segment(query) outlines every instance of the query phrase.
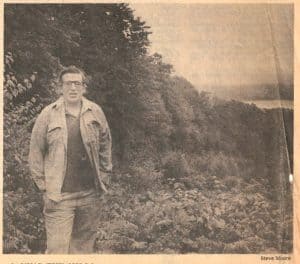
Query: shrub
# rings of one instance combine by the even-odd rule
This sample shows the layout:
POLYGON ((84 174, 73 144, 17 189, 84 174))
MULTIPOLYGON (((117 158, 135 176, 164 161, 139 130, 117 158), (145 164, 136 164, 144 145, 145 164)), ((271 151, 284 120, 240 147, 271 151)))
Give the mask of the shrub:
POLYGON ((167 179, 172 179, 172 178, 177 180, 184 177, 189 176, 190 172, 189 166, 183 154, 176 152, 170 152, 163 158, 162 163, 162 167, 164 171, 164 178, 167 179))

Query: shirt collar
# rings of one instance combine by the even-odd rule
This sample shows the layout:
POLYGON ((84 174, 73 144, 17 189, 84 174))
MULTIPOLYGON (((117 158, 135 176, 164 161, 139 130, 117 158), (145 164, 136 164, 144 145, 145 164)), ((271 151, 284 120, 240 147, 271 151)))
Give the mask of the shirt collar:
MULTIPOLYGON (((82 97, 82 107, 81 111, 82 115, 85 111, 89 110, 92 110, 91 104, 89 100, 88 100, 84 97, 82 97)), ((55 108, 59 109, 64 108, 64 99, 62 95, 53 105, 53 108, 55 108)))

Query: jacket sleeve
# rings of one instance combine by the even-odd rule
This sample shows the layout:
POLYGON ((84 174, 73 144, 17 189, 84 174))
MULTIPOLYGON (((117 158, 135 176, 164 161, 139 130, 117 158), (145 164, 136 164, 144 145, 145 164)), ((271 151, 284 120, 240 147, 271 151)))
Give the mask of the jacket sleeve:
POLYGON ((100 110, 99 114, 102 122, 102 129, 100 135, 100 145, 99 160, 100 170, 103 172, 111 172, 112 170, 112 152, 111 150, 112 146, 112 142, 110 130, 106 119, 104 114, 101 109, 98 110, 100 110))
POLYGON ((34 125, 31 136, 30 144, 29 159, 29 164, 31 175, 37 186, 41 191, 45 191, 45 186, 44 163, 44 158, 46 150, 46 143, 47 121, 47 117, 45 109, 37 118, 34 125))

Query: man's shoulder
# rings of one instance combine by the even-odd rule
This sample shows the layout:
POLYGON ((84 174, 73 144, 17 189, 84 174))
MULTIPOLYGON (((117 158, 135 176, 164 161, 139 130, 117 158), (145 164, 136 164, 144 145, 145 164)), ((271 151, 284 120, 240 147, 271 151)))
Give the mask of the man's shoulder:
POLYGON ((41 111, 47 111, 45 112, 50 111, 56 106, 56 102, 53 102, 45 106, 43 110, 41 111))
POLYGON ((99 105, 92 101, 86 98, 84 98, 84 99, 88 106, 92 108, 93 109, 101 108, 99 105))
POLYGON ((87 106, 91 111, 96 119, 97 120, 101 123, 105 124, 107 122, 106 119, 105 115, 101 107, 101 106, 94 102, 85 98, 84 97, 85 103, 87 106))
POLYGON ((92 110, 94 112, 99 114, 100 112, 100 114, 104 114, 102 109, 101 106, 94 102, 86 98, 84 98, 86 105, 87 103, 88 108, 92 110))
POLYGON ((51 113, 52 112, 59 101, 60 99, 57 100, 47 105, 42 109, 38 116, 40 120, 41 119, 47 119, 51 113))

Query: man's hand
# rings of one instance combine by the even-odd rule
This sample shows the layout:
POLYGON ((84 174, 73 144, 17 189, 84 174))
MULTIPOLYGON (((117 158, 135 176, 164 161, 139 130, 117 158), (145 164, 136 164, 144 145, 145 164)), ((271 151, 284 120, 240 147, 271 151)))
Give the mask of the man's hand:
POLYGON ((57 204, 57 202, 52 200, 49 198, 47 196, 46 192, 44 192, 43 197, 44 205, 44 209, 53 209, 57 204))
POLYGON ((100 174, 101 172, 101 178, 103 182, 105 185, 105 186, 109 186, 110 185, 110 181, 111 173, 101 171, 100 174))

